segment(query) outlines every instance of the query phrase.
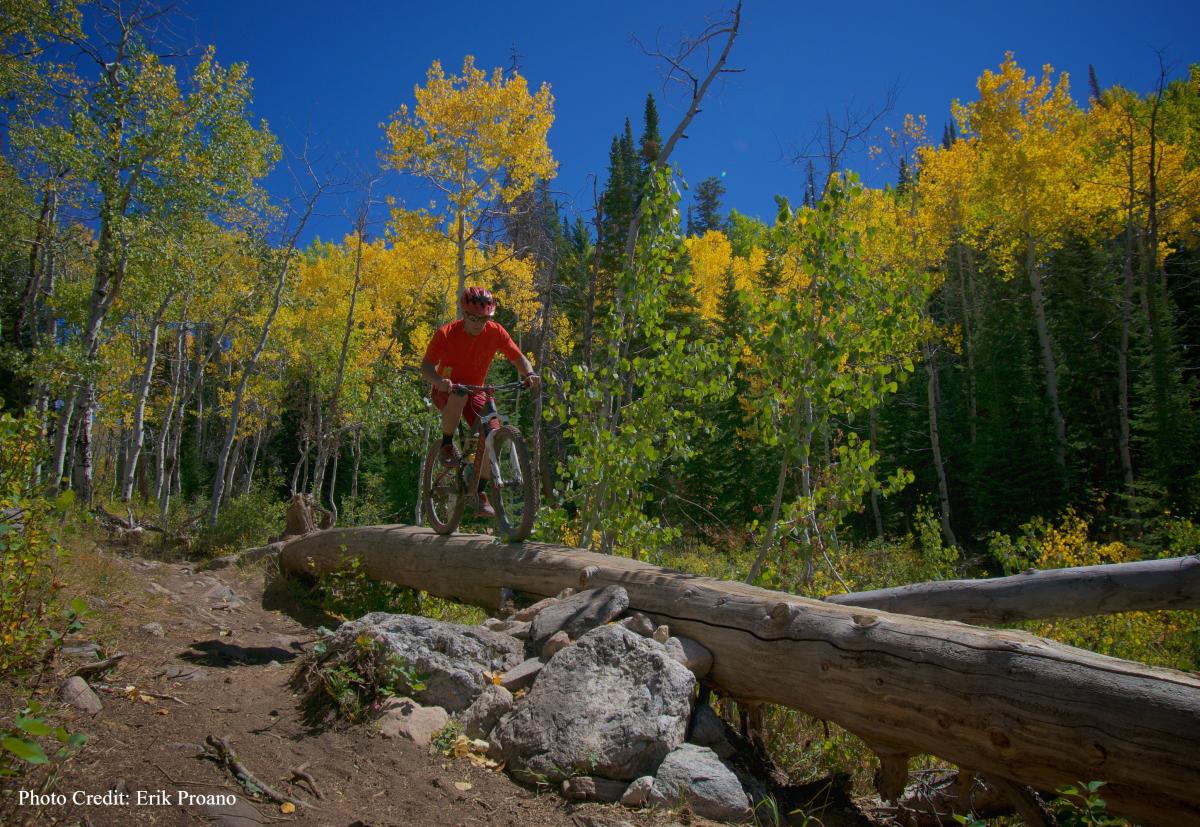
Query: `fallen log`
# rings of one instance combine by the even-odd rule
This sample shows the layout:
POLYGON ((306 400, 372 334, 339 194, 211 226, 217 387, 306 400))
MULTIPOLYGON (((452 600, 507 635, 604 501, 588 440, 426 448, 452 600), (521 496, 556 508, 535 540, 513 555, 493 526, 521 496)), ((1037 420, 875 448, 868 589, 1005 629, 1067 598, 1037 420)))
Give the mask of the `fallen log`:
POLYGON ((438 536, 427 529, 404 526, 378 526, 321 531, 291 540, 281 549, 281 567, 289 572, 328 573, 357 557, 368 576, 493 609, 505 587, 536 597, 554 595, 565 587, 592 588, 618 583, 628 591, 631 607, 708 647, 715 659, 709 678, 716 687, 749 704, 767 702, 794 708, 845 727, 894 765, 903 755, 932 754, 971 770, 1041 788, 1102 779, 1110 810, 1148 825, 1200 825, 1200 677, 1098 655, 1018 632, 981 629, 954 622, 848 607, 664 569, 636 561, 545 544, 504 545, 481 535, 438 536))
POLYGON ((984 625, 1030 620, 1090 616, 1130 611, 1200 609, 1200 555, 1138 562, 1047 570, 1033 570, 1012 576, 987 579, 939 581, 826 597, 825 602, 984 625))

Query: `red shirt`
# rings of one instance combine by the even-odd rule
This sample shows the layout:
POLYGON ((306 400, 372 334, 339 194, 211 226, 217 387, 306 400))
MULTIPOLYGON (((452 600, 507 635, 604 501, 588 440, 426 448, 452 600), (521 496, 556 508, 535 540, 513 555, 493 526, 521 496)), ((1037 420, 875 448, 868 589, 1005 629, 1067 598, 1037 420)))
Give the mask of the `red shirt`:
POLYGON ((477 385, 485 383, 489 368, 497 352, 501 353, 515 365, 522 356, 521 351, 503 326, 493 321, 488 321, 476 337, 466 332, 463 321, 457 320, 438 329, 432 338, 425 354, 424 361, 434 364, 438 375, 452 379, 455 383, 477 385))

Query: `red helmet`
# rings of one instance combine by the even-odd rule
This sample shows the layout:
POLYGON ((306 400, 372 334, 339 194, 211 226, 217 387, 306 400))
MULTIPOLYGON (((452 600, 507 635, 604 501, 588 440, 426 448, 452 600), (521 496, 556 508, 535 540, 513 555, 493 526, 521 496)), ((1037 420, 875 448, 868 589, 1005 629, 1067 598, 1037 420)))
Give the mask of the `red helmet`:
POLYGON ((494 316, 496 305, 496 299, 487 288, 477 287, 469 287, 464 290, 460 300, 460 305, 463 312, 488 317, 494 316))

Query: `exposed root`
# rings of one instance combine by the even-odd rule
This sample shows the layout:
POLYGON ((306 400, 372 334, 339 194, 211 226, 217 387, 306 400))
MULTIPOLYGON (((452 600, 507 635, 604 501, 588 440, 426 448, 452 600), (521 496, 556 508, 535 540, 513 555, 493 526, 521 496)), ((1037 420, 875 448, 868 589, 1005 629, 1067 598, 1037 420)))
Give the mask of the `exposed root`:
POLYGON ((310 803, 291 797, 279 792, 260 780, 241 763, 229 744, 229 736, 218 738, 210 735, 205 738, 208 746, 202 756, 228 769, 243 787, 253 794, 259 794, 278 804, 290 803, 295 806, 313 807, 310 803))

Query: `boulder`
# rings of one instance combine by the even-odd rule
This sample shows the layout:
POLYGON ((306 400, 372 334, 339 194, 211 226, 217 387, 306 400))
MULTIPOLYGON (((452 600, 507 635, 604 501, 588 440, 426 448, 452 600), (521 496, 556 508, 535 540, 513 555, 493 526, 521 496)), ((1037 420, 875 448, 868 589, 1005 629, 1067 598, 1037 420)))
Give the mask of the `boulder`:
POLYGON ((529 658, 504 674, 500 680, 500 685, 512 692, 518 691, 532 685, 543 667, 544 662, 537 658, 529 658))
POLYGON ((557 597, 548 597, 518 611, 512 616, 514 621, 531 621, 544 609, 559 602, 557 597))
POLYGON ((503 633, 518 639, 526 639, 529 637, 530 625, 529 621, 518 621, 511 619, 506 619, 490 618, 484 622, 483 626, 489 630, 495 632, 503 633))
POLYGON ((570 638, 565 631, 560 630, 550 637, 543 646, 541 656, 548 659, 571 644, 570 638))
POLYGON ((653 623, 644 613, 634 611, 617 622, 634 632, 644 637, 651 637, 654 631, 655 627, 653 623))
POLYGON ((725 734, 725 726, 723 721, 708 704, 698 704, 693 713, 691 729, 688 739, 690 743, 710 748, 720 759, 728 758, 734 754, 735 749, 729 742, 725 734))
POLYGON ((519 777, 560 781, 573 775, 591 775, 627 781, 652 773, 665 756, 684 741, 695 677, 657 645, 616 624, 593 629, 546 663, 526 699, 500 720, 490 735, 490 756, 505 763, 519 777))
POLYGON ((443 708, 435 706, 431 707, 424 707, 407 698, 390 698, 381 709, 379 720, 380 733, 385 738, 406 738, 421 746, 428 746, 435 734, 445 727, 449 720, 449 716, 443 708))
POLYGON ((692 639, 684 637, 669 637, 664 645, 673 658, 682 664, 698 678, 704 678, 712 668, 713 660, 713 655, 707 648, 692 639))
POLYGON ((672 807, 684 800, 695 815, 723 822, 744 822, 752 819, 751 802, 733 770, 710 749, 692 744, 684 744, 667 755, 658 769, 646 803, 653 806, 672 807))
POLYGON ((523 661, 523 645, 511 636, 476 627, 468 627, 420 617, 378 612, 343 624, 327 642, 325 660, 358 645, 358 637, 365 636, 383 642, 389 652, 402 658, 406 664, 424 676, 424 690, 412 693, 416 701, 427 706, 439 706, 452 713, 464 711, 490 683, 483 673, 506 672, 523 661))
POLYGON ((648 775, 640 777, 629 784, 625 792, 620 799, 620 803, 627 807, 638 808, 645 806, 649 798, 655 780, 653 776, 648 775))
POLYGON ((512 709, 514 701, 511 691, 502 686, 489 684, 480 694, 471 705, 459 716, 465 733, 470 738, 486 738, 490 733, 499 719, 512 709))
POLYGON ((581 592, 542 609, 533 620, 530 632, 530 640, 539 647, 558 630, 564 631, 573 639, 577 639, 589 630, 607 623, 620 615, 629 605, 628 595, 623 587, 614 585, 598 589, 581 592))

